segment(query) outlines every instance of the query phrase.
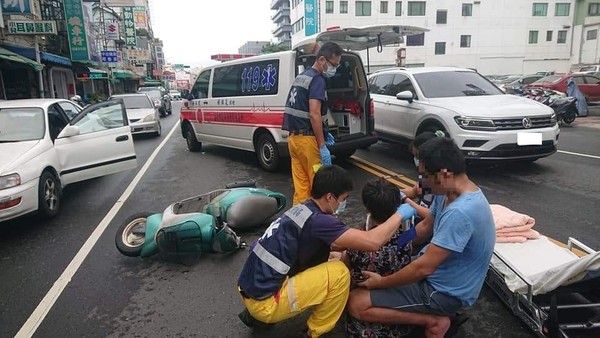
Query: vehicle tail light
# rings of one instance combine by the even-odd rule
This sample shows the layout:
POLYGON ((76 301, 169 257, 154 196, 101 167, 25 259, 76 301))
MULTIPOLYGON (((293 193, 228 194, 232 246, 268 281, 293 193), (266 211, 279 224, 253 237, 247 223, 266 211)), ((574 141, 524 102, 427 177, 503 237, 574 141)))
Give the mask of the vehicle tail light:
POLYGON ((375 114, 374 103, 373 99, 370 99, 370 118, 374 118, 375 114))
POLYGON ((18 205, 21 201, 21 199, 23 198, 19 197, 18 198, 10 200, 6 202, 0 203, 0 210, 6 209, 18 205))

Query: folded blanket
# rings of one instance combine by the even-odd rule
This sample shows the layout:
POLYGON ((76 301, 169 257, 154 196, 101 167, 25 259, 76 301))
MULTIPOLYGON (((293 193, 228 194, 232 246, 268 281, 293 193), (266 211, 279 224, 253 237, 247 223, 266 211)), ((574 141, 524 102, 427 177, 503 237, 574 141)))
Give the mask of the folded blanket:
POLYGON ((495 224, 495 228, 498 229, 514 227, 525 226, 533 227, 535 223, 535 219, 527 215, 516 212, 509 209, 501 205, 494 204, 490 205, 493 216, 495 224))
POLYGON ((522 225, 520 226, 510 227, 506 227, 498 229, 496 229, 496 233, 507 233, 527 231, 531 229, 533 226, 533 224, 531 223, 529 224, 522 225))
POLYGON ((496 236, 497 238, 502 237, 524 237, 527 239, 536 239, 540 238, 540 233, 535 230, 530 229, 526 231, 502 232, 496 232, 496 236))

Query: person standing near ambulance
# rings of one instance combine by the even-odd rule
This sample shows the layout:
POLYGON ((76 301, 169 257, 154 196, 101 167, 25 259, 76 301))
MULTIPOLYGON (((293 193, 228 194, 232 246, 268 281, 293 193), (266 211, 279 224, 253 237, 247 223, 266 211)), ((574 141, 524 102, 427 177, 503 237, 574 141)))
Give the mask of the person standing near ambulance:
POLYGON ((334 76, 340 64, 343 49, 333 42, 327 42, 320 47, 313 66, 297 76, 290 90, 285 107, 282 129, 289 132, 288 145, 291 160, 294 189, 293 205, 303 202, 309 198, 315 172, 322 165, 332 165, 331 155, 327 145, 333 145, 334 137, 326 131, 322 116, 327 115, 327 107, 326 78, 334 76))

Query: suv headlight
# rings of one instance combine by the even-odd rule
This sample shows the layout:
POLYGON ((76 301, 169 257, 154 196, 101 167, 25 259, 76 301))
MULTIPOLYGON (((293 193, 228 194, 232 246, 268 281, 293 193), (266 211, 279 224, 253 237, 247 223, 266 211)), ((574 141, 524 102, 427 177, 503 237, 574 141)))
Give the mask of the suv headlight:
POLYGON ((146 116, 142 119, 142 122, 148 122, 155 121, 156 119, 156 117, 154 113, 150 114, 146 116))
POLYGON ((21 184, 21 180, 20 175, 15 173, 16 174, 12 174, 4 176, 0 176, 0 190, 7 189, 17 186, 21 184))
POLYGON ((554 125, 557 123, 557 118, 555 113, 551 115, 551 124, 554 125))
POLYGON ((454 119, 460 128, 469 130, 496 131, 496 128, 493 120, 480 118, 473 118, 462 116, 456 116, 454 119))

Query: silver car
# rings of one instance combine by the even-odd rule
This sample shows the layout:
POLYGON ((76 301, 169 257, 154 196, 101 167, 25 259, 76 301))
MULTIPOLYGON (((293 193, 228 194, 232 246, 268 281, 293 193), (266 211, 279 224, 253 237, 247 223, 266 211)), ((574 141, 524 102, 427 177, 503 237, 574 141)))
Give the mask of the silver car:
POLYGON ((124 94, 111 96, 110 99, 122 99, 124 103, 132 134, 144 134, 149 133, 158 137, 162 134, 162 129, 160 121, 158 106, 154 104, 148 95, 143 93, 136 93, 134 94, 124 94))

